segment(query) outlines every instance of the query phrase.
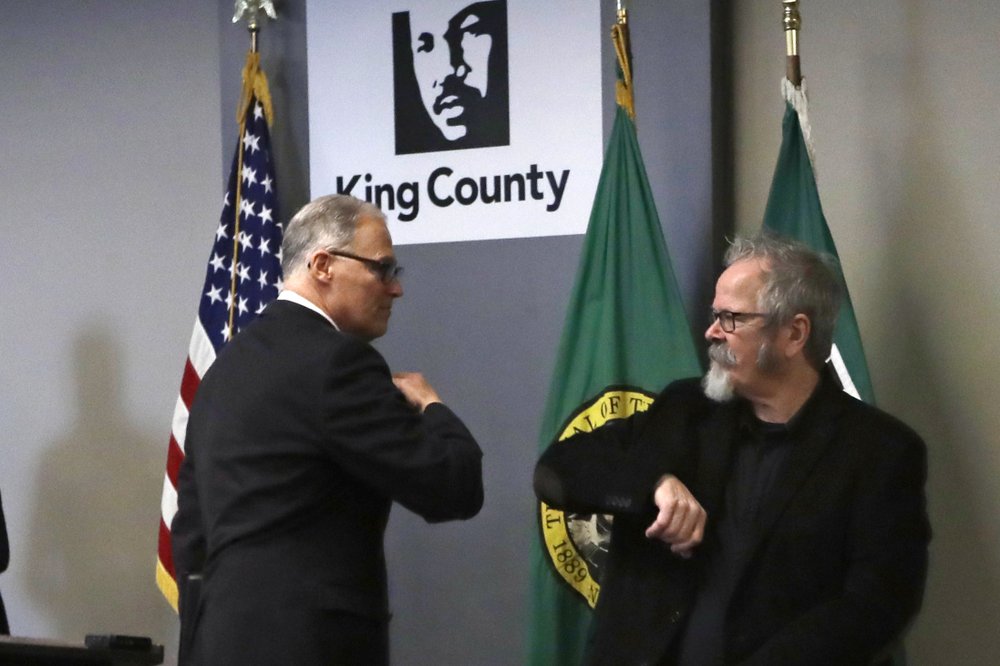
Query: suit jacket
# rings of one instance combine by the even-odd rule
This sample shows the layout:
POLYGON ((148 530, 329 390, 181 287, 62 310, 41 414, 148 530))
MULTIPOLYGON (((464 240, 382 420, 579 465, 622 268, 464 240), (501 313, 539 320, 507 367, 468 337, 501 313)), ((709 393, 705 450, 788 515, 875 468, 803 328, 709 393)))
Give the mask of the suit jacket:
POLYGON ((323 636, 335 629, 337 613, 348 612, 384 623, 388 617, 383 535, 393 500, 432 522, 473 517, 483 504, 481 450, 459 419, 444 405, 434 404, 418 415, 394 385, 384 360, 369 344, 338 331, 318 314, 296 303, 276 301, 224 348, 203 379, 191 409, 179 482, 178 514, 172 524, 175 564, 179 581, 205 564, 199 607, 187 609, 181 587, 182 624, 194 612, 194 660, 207 664, 324 663, 323 636))
MULTIPOLYGON (((895 640, 920 607, 926 573, 930 530, 925 509, 926 450, 921 438, 898 420, 844 393, 826 376, 800 414, 796 440, 762 506, 753 547, 738 574, 725 619, 725 663, 794 666, 869 664, 895 640)), ((535 485, 539 497, 551 505, 578 513, 614 513, 609 559, 598 602, 588 662, 594 664, 670 664, 695 597, 706 558, 714 547, 712 522, 721 516, 740 414, 746 403, 715 403, 704 397, 696 378, 669 385, 646 413, 552 445, 537 463, 535 485), (645 538, 644 531, 657 515, 651 494, 658 479, 669 472, 686 484, 708 513, 707 536, 690 561, 674 556, 663 543, 645 538)))

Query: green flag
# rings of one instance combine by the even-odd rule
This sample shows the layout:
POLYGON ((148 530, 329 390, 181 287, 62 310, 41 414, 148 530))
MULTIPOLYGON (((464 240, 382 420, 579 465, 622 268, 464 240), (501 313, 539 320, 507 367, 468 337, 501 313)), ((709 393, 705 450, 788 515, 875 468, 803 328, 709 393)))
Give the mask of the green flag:
MULTIPOLYGON (((812 248, 840 259, 822 210, 814 175, 804 89, 795 87, 785 78, 783 85, 786 107, 783 122, 783 138, 763 221, 765 227, 798 240, 812 248)), ((831 362, 846 392, 874 404, 874 395, 853 306, 844 283, 844 299, 835 330, 831 362)))
MULTIPOLYGON (((701 372, 640 152, 633 121, 626 110, 619 106, 605 157, 572 293, 541 428, 540 441, 542 450, 553 441, 647 409, 656 393, 671 380, 696 375, 701 372)), ((541 537, 532 550, 532 602, 528 662, 537 666, 575 665, 581 662, 592 610, 599 594, 601 568, 608 543, 610 517, 566 514, 539 502, 538 517, 541 537)), ((619 104, 631 109, 630 100, 622 100, 622 89, 630 97, 629 74, 619 86, 619 104)))

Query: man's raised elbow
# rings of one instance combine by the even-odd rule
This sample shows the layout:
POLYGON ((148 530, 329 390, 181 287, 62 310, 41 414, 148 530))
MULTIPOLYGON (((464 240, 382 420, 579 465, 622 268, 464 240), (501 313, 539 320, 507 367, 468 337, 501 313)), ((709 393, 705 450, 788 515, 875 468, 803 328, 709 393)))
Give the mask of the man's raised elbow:
POLYGON ((566 494, 564 485, 561 479, 554 471, 544 464, 538 464, 535 469, 533 479, 533 486, 536 497, 547 504, 556 508, 561 508, 566 503, 566 494))

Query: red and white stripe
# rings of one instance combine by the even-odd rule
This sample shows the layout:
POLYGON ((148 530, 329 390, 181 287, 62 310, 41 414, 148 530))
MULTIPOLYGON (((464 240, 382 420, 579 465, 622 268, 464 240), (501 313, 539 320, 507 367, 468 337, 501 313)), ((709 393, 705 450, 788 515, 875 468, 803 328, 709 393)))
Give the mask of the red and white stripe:
POLYGON ((161 503, 161 519, 159 529, 157 571, 156 576, 158 587, 176 611, 178 603, 178 591, 172 553, 172 543, 170 527, 178 508, 177 493, 178 473, 185 454, 185 438, 190 408, 201 379, 216 358, 216 352, 204 329, 200 319, 196 319, 189 346, 188 360, 185 365, 178 398, 174 410, 161 503))

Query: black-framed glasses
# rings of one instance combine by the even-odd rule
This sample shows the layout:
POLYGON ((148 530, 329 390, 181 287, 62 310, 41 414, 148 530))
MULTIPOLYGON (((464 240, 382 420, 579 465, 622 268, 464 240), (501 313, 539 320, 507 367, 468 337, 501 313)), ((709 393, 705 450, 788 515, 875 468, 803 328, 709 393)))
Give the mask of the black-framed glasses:
POLYGON ((748 312, 736 312, 725 310, 712 310, 710 314, 712 322, 718 321, 723 331, 727 333, 731 333, 735 331, 737 322, 741 322, 746 319, 760 317, 770 317, 770 313, 748 312))
POLYGON ((327 254, 351 259, 362 263, 379 278, 382 283, 387 284, 399 279, 404 268, 398 264, 394 258, 378 260, 362 257, 345 251, 334 249, 326 249, 327 254))

